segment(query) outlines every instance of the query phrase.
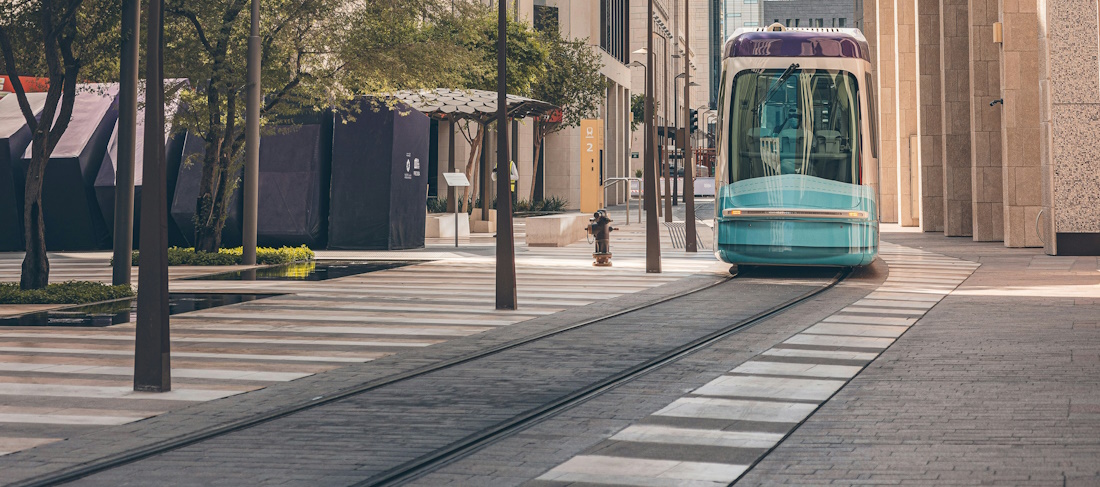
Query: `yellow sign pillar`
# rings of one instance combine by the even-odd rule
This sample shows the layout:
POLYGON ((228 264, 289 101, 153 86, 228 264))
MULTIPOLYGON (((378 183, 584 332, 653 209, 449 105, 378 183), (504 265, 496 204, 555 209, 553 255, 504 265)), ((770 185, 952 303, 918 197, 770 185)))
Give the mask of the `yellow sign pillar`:
POLYGON ((602 167, 602 156, 604 148, 604 120, 596 119, 594 120, 582 120, 580 126, 581 133, 580 156, 580 211, 586 213, 593 213, 602 208, 604 204, 604 199, 602 167))

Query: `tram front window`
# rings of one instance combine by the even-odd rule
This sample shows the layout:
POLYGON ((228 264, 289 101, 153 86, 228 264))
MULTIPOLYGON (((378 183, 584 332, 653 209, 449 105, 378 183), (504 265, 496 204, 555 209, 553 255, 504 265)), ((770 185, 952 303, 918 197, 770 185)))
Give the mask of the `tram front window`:
POLYGON ((856 78, 848 72, 824 69, 800 69, 796 63, 786 69, 749 71, 740 72, 735 78, 729 116, 729 183, 770 176, 799 174, 843 183, 856 184, 860 182, 859 170, 860 131, 858 85, 856 78))

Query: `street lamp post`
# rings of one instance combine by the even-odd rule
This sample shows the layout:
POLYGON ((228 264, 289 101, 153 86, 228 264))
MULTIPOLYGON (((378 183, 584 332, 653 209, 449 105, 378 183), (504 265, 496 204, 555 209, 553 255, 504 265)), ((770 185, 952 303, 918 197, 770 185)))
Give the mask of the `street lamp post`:
POLYGON ((167 186, 165 148, 163 46, 163 0, 150 0, 147 23, 147 72, 143 164, 143 193, 140 230, 139 289, 137 300, 137 318, 135 342, 134 389, 138 391, 167 392, 171 389, 167 252, 167 186))
POLYGON ((256 256, 258 221, 259 145, 260 144, 259 121, 261 97, 261 58, 259 30, 259 0, 251 0, 251 31, 248 41, 246 119, 246 133, 243 203, 244 208, 242 236, 242 263, 246 265, 256 265, 256 256))
MULTIPOLYGON (((646 76, 645 112, 647 140, 647 147, 644 168, 644 203, 646 214, 646 267, 647 273, 661 273, 661 256, 658 223, 656 219, 658 189, 653 146, 656 140, 656 128, 654 122, 654 99, 655 85, 652 73, 647 71, 651 75, 646 76)), ((647 66, 653 67, 655 63, 653 44, 654 7, 653 0, 647 0, 647 46, 645 50, 647 57, 647 66)))
POLYGON ((691 81, 689 56, 690 50, 690 0, 684 0, 685 18, 684 30, 685 34, 684 90, 685 130, 683 157, 685 168, 684 185, 685 219, 685 251, 691 253, 697 252, 697 236, 695 222, 694 187, 694 175, 695 167, 690 135, 690 88, 696 84, 691 81))
MULTIPOLYGON (((496 310, 517 310, 517 299, 512 204, 510 189, 511 180, 508 136, 507 91, 506 75, 507 63, 506 55, 507 15, 506 1, 499 1, 498 6, 498 24, 497 57, 498 72, 497 83, 498 92, 497 135, 497 217, 496 240, 496 310)), ((488 192, 484 192, 483 208, 489 206, 488 192)))
POLYGON ((117 285, 131 284, 132 261, 135 159, 136 149, 136 131, 140 21, 140 0, 124 0, 122 7, 120 69, 118 144, 116 169, 113 247, 113 261, 112 284, 117 285))

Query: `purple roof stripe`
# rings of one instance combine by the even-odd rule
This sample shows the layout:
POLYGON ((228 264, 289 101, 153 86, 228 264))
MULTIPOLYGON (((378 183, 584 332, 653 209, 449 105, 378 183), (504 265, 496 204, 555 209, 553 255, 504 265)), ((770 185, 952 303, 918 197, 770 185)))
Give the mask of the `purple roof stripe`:
POLYGON ((859 58, 869 61, 869 50, 866 42, 857 39, 849 34, 838 32, 790 31, 783 32, 746 32, 730 40, 725 47, 726 57, 826 57, 859 58))

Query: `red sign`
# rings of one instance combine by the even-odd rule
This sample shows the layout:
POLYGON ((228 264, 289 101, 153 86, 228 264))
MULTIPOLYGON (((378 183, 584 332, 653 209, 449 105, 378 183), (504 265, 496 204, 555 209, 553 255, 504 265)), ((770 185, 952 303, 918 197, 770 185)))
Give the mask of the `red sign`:
MULTIPOLYGON (((47 92, 49 87, 49 82, 48 78, 37 78, 20 76, 19 79, 26 93, 27 92, 47 92)), ((15 90, 11 83, 9 76, 5 75, 0 75, 0 91, 10 92, 14 92, 15 90)))
POLYGON ((563 113, 561 109, 556 109, 551 112, 542 116, 542 121, 546 123, 561 123, 563 119, 563 113))

